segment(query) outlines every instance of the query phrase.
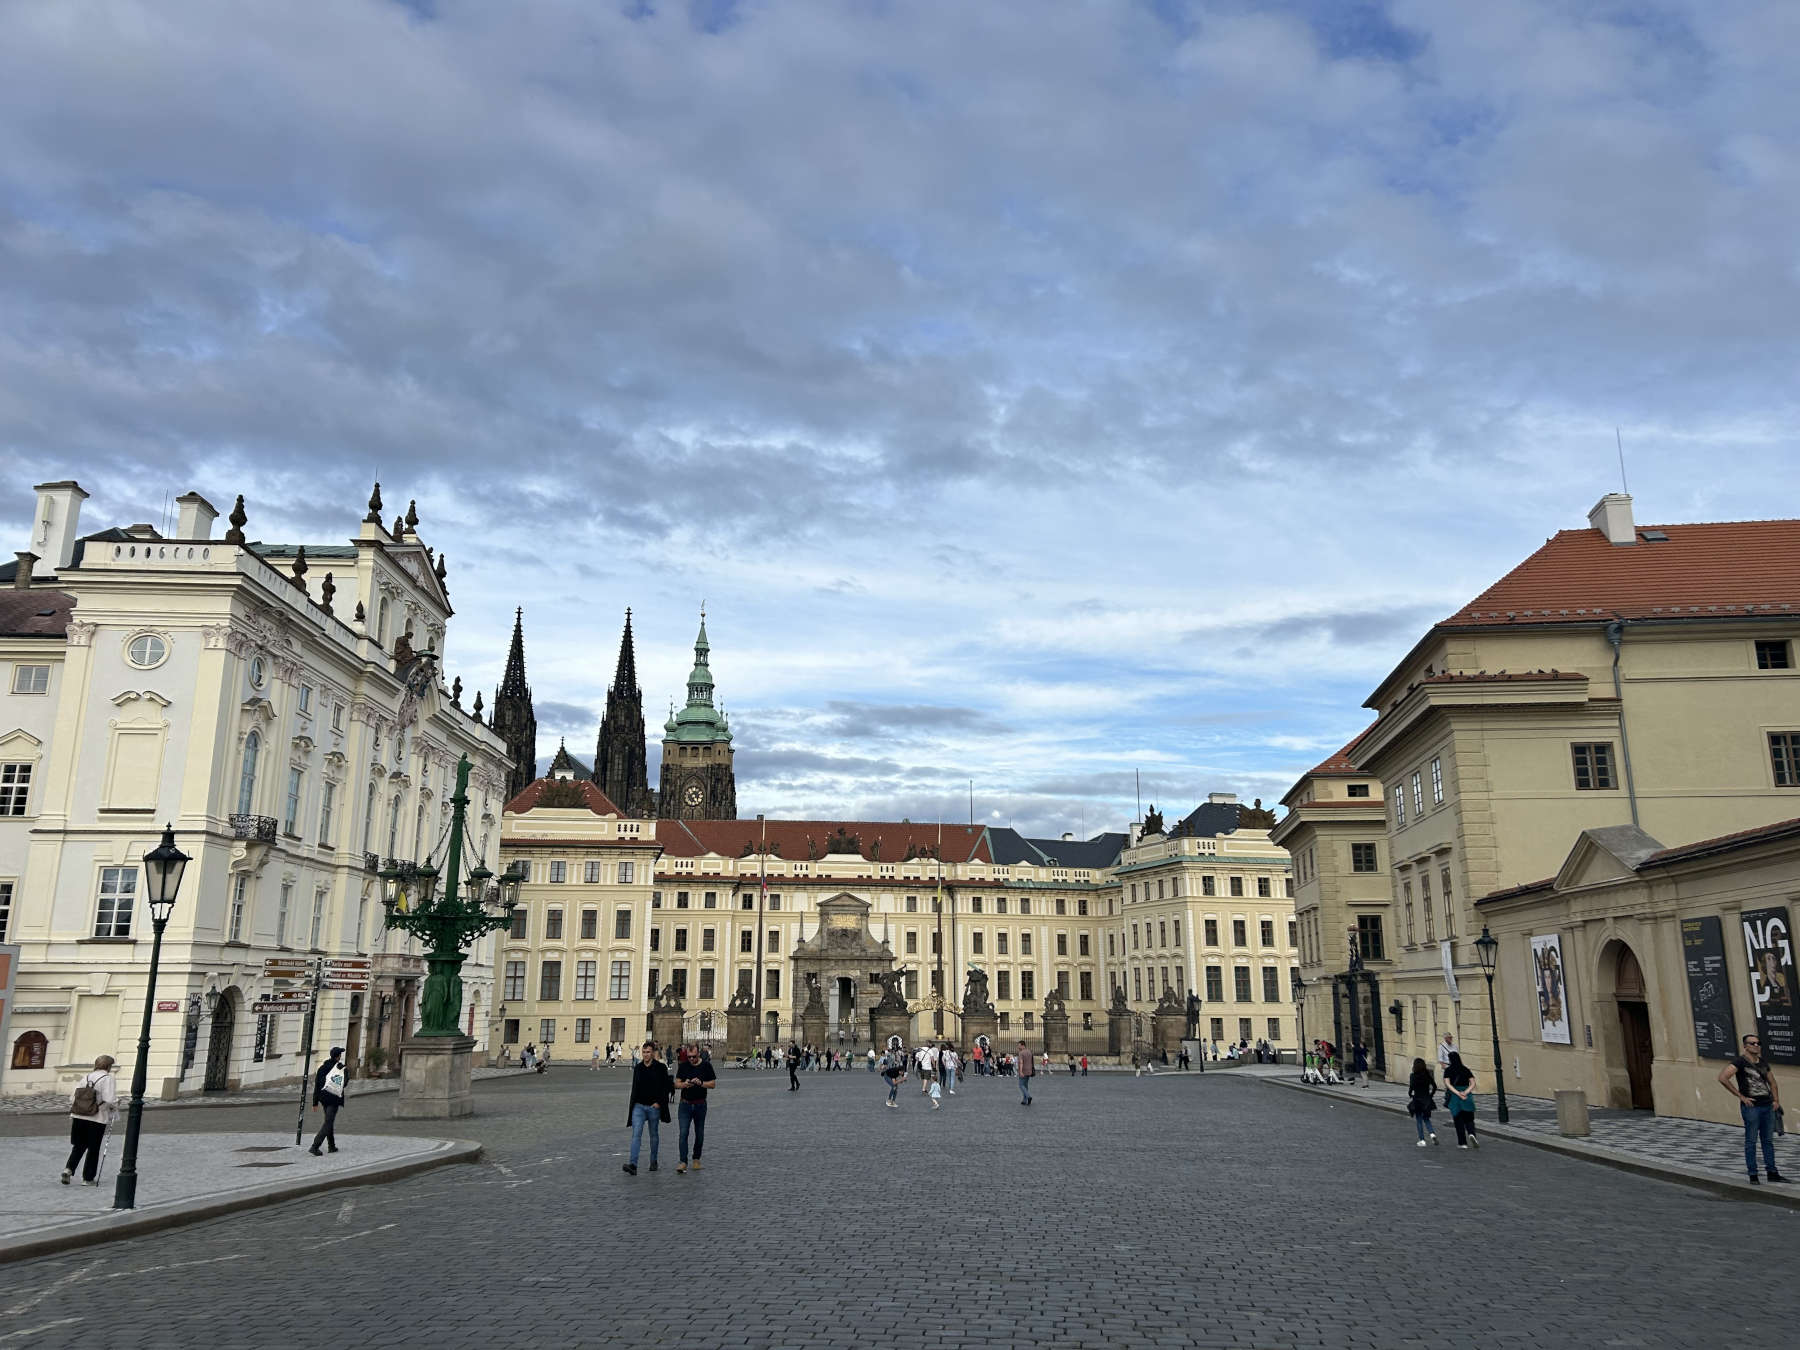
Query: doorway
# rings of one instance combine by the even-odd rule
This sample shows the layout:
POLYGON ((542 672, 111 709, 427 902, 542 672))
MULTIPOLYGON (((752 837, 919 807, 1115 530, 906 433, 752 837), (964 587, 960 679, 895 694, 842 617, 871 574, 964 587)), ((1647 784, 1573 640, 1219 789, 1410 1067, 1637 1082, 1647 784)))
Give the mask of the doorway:
POLYGON ((220 1092, 228 1090, 231 1051, 235 1025, 236 989, 229 989, 221 993, 214 1008, 203 1087, 205 1092, 220 1092))
POLYGON ((1632 1109, 1654 1111, 1653 1080, 1654 1053, 1643 974, 1635 955, 1630 948, 1621 944, 1616 958, 1615 990, 1624 1063, 1629 1086, 1629 1104, 1632 1109))
POLYGON ((360 1059, 360 1039, 362 1008, 362 994, 353 994, 351 998, 350 1014, 344 1042, 345 1054, 344 1061, 348 1072, 354 1074, 360 1059))
POLYGON ((855 1016, 855 993, 854 982, 848 976, 839 976, 833 982, 833 1000, 832 1021, 840 1039, 856 1033, 855 1016))

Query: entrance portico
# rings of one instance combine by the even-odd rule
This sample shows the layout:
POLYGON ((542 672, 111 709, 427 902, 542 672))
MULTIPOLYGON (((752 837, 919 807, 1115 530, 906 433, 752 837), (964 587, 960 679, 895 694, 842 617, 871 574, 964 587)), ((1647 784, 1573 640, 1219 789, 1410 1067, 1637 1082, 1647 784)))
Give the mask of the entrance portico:
POLYGON ((869 1013, 880 1000, 881 990, 873 976, 893 970, 895 957, 888 944, 875 938, 868 928, 869 903, 845 891, 819 903, 819 929, 796 945, 792 955, 791 1018, 798 1026, 815 980, 826 1012, 827 1037, 836 1042, 857 1043, 869 1037, 869 1013))

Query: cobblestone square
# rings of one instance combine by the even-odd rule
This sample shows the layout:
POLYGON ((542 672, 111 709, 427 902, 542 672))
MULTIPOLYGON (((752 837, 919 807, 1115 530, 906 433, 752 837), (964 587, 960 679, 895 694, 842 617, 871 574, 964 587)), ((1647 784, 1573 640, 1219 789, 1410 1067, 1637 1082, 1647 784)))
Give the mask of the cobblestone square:
MULTIPOLYGON (((910 1082, 890 1112, 879 1080, 863 1071, 803 1074, 798 1094, 776 1073, 722 1070, 703 1172, 677 1175, 674 1127, 664 1126, 660 1171, 624 1176, 626 1075, 568 1069, 481 1084, 476 1117, 433 1132, 482 1141, 484 1161, 380 1186, 344 1190, 123 1242, 0 1268, 0 1341, 9 1346, 147 1345, 729 1345, 747 1347, 882 1345, 1434 1347, 1459 1342, 1490 1346, 1686 1346, 1785 1342, 1800 1303, 1784 1276, 1797 1219, 1790 1212, 1732 1201, 1497 1140, 1477 1152, 1415 1148, 1409 1121, 1228 1073, 1040 1077, 1029 1109, 1011 1079, 968 1081, 935 1112, 910 1082)), ((143 1169, 154 1168, 158 1131, 292 1129, 285 1107, 160 1111, 146 1121, 143 1169)), ((339 1120, 346 1150, 363 1134, 422 1134, 419 1121, 391 1122, 379 1096, 339 1120)), ((9 1117, 0 1133, 42 1136, 65 1129, 57 1119, 9 1117)))

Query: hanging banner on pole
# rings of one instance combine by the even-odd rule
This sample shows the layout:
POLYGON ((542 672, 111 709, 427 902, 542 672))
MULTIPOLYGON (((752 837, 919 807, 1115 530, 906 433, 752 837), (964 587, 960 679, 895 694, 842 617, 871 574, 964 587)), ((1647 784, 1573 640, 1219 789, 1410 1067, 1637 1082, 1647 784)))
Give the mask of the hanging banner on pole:
POLYGON ((1460 995, 1454 970, 1452 955, 1452 942, 1448 939, 1440 941, 1440 949, 1443 971, 1447 990, 1453 1002, 1460 1003, 1460 995))

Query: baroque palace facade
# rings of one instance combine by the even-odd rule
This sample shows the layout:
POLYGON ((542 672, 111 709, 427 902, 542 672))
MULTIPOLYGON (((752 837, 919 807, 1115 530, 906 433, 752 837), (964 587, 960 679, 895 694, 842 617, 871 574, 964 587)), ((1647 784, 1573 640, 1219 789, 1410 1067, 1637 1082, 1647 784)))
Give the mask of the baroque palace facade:
POLYGON ((827 1044, 867 1047, 881 976, 891 975, 912 1011, 912 1034, 958 1036, 957 1015, 969 966, 985 971, 1000 1034, 1039 1045, 1047 997, 1067 1008, 1072 1051, 1104 1053, 1109 1011, 1122 999, 1141 1043, 1158 1002, 1199 997, 1202 1036, 1294 1046, 1292 982, 1296 958, 1287 854, 1268 839, 1269 815, 1221 794, 1165 835, 1153 812, 1148 832, 1033 841, 1007 829, 902 822, 633 819, 621 813, 565 753, 504 810, 500 856, 529 869, 514 927, 497 952, 501 984, 489 1052, 535 1044, 555 1057, 587 1057, 598 1044, 642 1040, 659 997, 679 1005, 685 1036, 721 1042, 733 996, 756 1008, 760 1042, 806 1038, 801 1021, 816 987, 827 1044))
MULTIPOLYGON (((452 615, 444 557, 420 541, 416 511, 384 523, 378 489, 352 537, 336 543, 266 543, 249 538, 242 496, 221 539, 212 533, 217 511, 198 493, 183 495, 172 534, 143 523, 80 534, 83 488, 71 481, 39 485, 31 544, 0 575, 0 937, 17 951, 17 977, 5 1021, 7 1095, 63 1091, 102 1053, 115 1055, 128 1082, 146 995, 151 933, 141 861, 167 821, 190 861, 164 939, 155 1006, 148 1090, 165 1097, 290 1080, 300 1074, 301 1015, 253 1011, 276 987, 262 972, 266 958, 359 957, 373 963, 371 988, 322 994, 314 1045, 345 1045, 354 1067, 379 1048, 389 1057, 413 1028, 423 963, 412 940, 384 931, 378 870, 386 859, 439 860, 457 759, 470 758, 472 846, 493 861, 506 785, 507 745, 440 672, 452 615)), ((493 981, 490 937, 463 970, 466 1026, 485 1025, 493 981)))

